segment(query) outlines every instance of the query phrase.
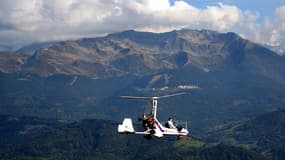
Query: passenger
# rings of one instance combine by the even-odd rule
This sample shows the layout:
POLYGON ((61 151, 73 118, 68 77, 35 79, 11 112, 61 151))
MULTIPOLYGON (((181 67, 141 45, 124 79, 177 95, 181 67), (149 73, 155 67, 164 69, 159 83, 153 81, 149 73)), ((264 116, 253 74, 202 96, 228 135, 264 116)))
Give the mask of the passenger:
POLYGON ((174 129, 176 129, 176 127, 173 123, 173 119, 170 117, 169 116, 168 120, 167 124, 168 122, 168 127, 174 129))

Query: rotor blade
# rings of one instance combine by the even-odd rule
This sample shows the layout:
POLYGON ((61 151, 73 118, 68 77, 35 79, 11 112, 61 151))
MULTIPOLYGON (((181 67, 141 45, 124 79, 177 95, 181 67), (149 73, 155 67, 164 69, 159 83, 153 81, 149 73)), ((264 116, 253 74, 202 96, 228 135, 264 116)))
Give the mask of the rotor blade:
POLYGON ((134 99, 147 100, 151 100, 165 98, 176 96, 182 95, 187 93, 182 92, 184 93, 180 93, 168 95, 157 97, 145 97, 131 96, 120 96, 120 98, 129 99, 134 99))
POLYGON ((130 96, 120 96, 120 98, 129 99, 136 99, 147 100, 151 100, 154 98, 152 97, 144 97, 130 96))
POLYGON ((187 93, 183 92, 181 93, 179 93, 168 95, 157 97, 157 99, 166 98, 176 96, 182 95, 187 93))

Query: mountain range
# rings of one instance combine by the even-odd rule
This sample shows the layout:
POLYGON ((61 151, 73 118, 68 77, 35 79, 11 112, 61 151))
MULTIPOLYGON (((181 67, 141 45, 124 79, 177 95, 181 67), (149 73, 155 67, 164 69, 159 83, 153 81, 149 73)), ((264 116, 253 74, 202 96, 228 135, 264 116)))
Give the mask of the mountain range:
MULTIPOLYGON (((34 73, 43 76, 50 76, 55 74, 78 75, 99 79, 111 77, 119 77, 127 75, 131 75, 142 76, 156 74, 168 70, 181 69, 189 66, 205 72, 224 71, 227 69, 234 69, 257 74, 271 78, 280 79, 284 79, 284 75, 281 71, 284 66, 284 60, 268 49, 240 37, 234 33, 220 33, 213 31, 203 30, 199 31, 182 29, 164 33, 137 32, 132 30, 111 34, 105 37, 92 38, 88 38, 75 41, 67 41, 55 43, 50 43, 40 46, 50 46, 38 49, 33 55, 26 58, 21 67, 22 72, 34 73)), ((17 67, 15 70, 8 70, 1 67, 2 71, 10 72, 17 71, 17 67)), ((3 59, 8 55, 2 54, 3 59)), ((14 56, 16 60, 19 60, 18 56, 14 56)))
POLYGON ((131 102, 119 99, 120 95, 133 95, 156 96, 185 91, 186 95, 159 101, 159 110, 158 116, 163 119, 171 116, 188 121, 197 132, 216 124, 248 118, 279 108, 284 108, 285 100, 283 96, 285 92, 284 82, 285 78, 285 61, 283 57, 266 48, 245 39, 232 32, 222 33, 206 30, 193 30, 183 29, 164 33, 139 32, 132 30, 110 34, 104 37, 86 38, 78 40, 53 43, 36 50, 33 54, 24 54, 1 52, 0 57, 0 94, 1 106, 0 113, 16 115, 29 115, 77 120, 87 118, 98 118, 119 120, 127 116, 135 118, 143 112, 148 103, 138 102, 131 102))

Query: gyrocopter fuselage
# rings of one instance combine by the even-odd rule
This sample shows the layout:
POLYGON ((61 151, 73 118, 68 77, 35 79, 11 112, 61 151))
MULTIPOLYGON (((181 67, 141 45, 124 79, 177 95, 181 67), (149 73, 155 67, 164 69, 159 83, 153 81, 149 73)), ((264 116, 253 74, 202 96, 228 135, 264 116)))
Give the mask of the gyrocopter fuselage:
POLYGON ((138 134, 145 135, 146 139, 150 139, 152 135, 158 138, 160 138, 164 136, 164 135, 177 136, 178 140, 184 136, 188 135, 189 131, 188 133, 187 127, 183 128, 182 126, 178 126, 172 127, 166 124, 167 125, 162 125, 158 120, 156 114, 157 116, 157 107, 158 99, 164 98, 181 95, 185 93, 177 93, 179 94, 175 94, 157 97, 146 97, 126 96, 121 96, 121 98, 129 99, 146 100, 150 100, 152 103, 152 110, 150 115, 149 116, 143 115, 143 117, 139 119, 142 121, 143 126, 145 130, 143 131, 136 131, 134 128, 133 123, 131 118, 124 118, 123 123, 118 125, 118 132, 121 133, 125 133, 138 134))

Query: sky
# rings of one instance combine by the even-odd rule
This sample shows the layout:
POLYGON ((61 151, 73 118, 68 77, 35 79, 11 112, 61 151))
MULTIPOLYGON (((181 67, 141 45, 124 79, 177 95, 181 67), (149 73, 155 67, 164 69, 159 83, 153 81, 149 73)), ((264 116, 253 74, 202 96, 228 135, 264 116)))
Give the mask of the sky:
POLYGON ((235 32, 241 36, 257 43, 279 46, 285 46, 285 0, 187 0, 0 0, 0 50, 16 50, 31 43, 77 39, 85 37, 90 37, 103 36, 110 33, 133 29, 139 31, 147 31, 160 33, 182 28, 195 29, 205 29, 214 30, 220 32, 235 32))

